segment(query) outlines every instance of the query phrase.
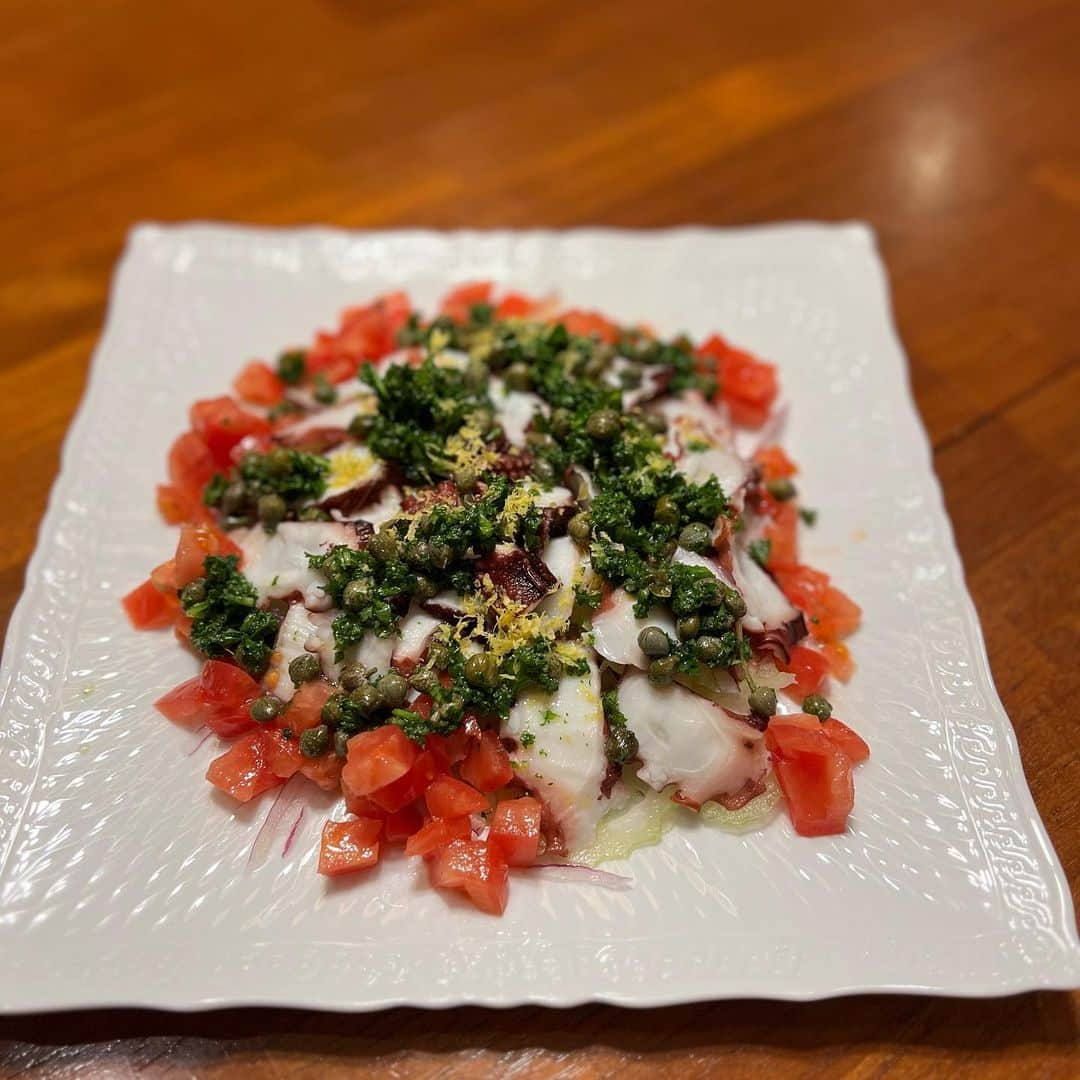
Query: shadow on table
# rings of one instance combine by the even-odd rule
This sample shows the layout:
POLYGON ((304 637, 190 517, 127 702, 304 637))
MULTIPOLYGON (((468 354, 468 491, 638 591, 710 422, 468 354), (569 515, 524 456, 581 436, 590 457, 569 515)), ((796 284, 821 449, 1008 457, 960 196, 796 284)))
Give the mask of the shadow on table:
POLYGON ((17 1061, 23 1068, 53 1055, 59 1045, 68 1064, 104 1053, 112 1059, 193 1067, 233 1055, 283 1056, 320 1055, 375 1063, 413 1052, 428 1056, 466 1058, 485 1050, 493 1054, 603 1052, 641 1056, 724 1052, 739 1049, 810 1051, 842 1046, 864 1055, 914 1049, 959 1051, 973 1057, 1077 1046, 1080 1029, 1080 999, 1065 993, 1040 992, 993 1000, 958 1000, 897 996, 865 996, 804 1004, 750 1001, 689 1005, 642 1011, 595 1005, 565 1010, 525 1007, 503 1011, 472 1008, 432 1011, 402 1008, 367 1014, 345 1015, 274 1009, 236 1009, 184 1015, 141 1010, 98 1010, 0 1019, 0 1072, 17 1061))

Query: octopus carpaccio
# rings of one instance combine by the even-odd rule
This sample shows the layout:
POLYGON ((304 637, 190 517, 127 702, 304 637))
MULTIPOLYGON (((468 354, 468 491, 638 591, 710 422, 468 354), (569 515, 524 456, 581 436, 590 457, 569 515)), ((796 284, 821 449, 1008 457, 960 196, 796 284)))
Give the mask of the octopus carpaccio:
POLYGON ((821 572, 799 563, 799 530, 813 524, 814 512, 800 507, 793 463, 777 442, 783 415, 775 367, 720 338, 660 340, 650 329, 476 283, 453 288, 430 319, 399 292, 344 312, 339 328, 267 362, 248 362, 228 395, 196 402, 168 457, 168 483, 158 488, 159 512, 180 530, 176 554, 123 600, 137 629, 168 628, 203 661, 201 672, 156 702, 166 718, 230 741, 206 773, 212 784, 243 803, 292 781, 343 793, 344 807, 323 829, 318 870, 335 876, 372 866, 396 846, 425 860, 434 886, 462 891, 485 913, 505 910, 511 868, 596 862, 605 830, 629 807, 747 822, 762 818, 781 797, 797 834, 842 833, 853 805, 852 767, 870 753, 862 739, 830 712, 825 680, 849 678, 854 666, 842 639, 858 628, 860 609, 821 572))

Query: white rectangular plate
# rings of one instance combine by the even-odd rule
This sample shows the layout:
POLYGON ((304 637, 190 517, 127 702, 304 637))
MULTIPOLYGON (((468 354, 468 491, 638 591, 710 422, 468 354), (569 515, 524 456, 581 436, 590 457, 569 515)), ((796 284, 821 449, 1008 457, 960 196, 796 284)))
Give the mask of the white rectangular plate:
POLYGON ((1028 792, 1010 724, 997 697, 890 316, 885 275, 866 227, 805 225, 736 231, 432 233, 253 230, 200 226, 136 228, 117 275, 107 324, 3 654, 0 740, 0 1011, 129 1004, 184 1009, 257 1003, 348 1010, 403 1004, 569 1005, 594 1000, 640 1006, 739 996, 804 999, 869 990, 989 995, 1079 983, 1080 954, 1069 890, 1028 792), (340 308, 399 287, 428 307, 450 283, 485 277, 538 295, 555 291, 571 304, 697 336, 714 330, 778 363, 792 411, 785 442, 801 465, 800 487, 821 521, 805 533, 805 560, 826 570, 864 607, 864 627, 852 641, 859 674, 833 695, 836 711, 869 739, 874 756, 858 770, 856 810, 845 836, 798 839, 782 815, 757 834, 734 836, 702 827, 676 831, 620 868, 635 878, 628 892, 515 876, 506 917, 494 920, 427 888, 417 862, 392 857, 370 874, 331 885, 315 874, 315 847, 328 802, 309 810, 287 856, 279 845, 252 866, 248 856, 269 800, 233 810, 202 778, 215 747, 158 718, 150 702, 197 667, 168 633, 133 633, 117 600, 170 552, 174 536, 154 512, 153 488, 191 400, 224 392, 241 365, 334 324, 340 308))

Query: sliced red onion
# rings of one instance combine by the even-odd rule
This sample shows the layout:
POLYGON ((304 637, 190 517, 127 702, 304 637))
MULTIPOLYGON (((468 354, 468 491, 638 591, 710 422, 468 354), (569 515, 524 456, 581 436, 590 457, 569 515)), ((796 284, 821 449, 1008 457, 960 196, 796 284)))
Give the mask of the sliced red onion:
POLYGON ((528 868, 530 873, 555 881, 562 881, 580 884, 587 884, 619 891, 624 891, 633 888, 633 878, 594 868, 583 864, 565 863, 561 864, 541 864, 528 868))
POLYGON ((200 727, 199 731, 205 730, 205 732, 199 740, 185 756, 189 757, 194 755, 206 742, 214 733, 211 731, 200 727))
POLYGON ((282 851, 282 857, 287 856, 305 815, 305 807, 301 805, 285 840, 282 851))
POLYGON ((264 864, 276 839, 285 834, 287 844, 291 842, 292 835, 299 824, 299 820, 295 814, 297 804, 302 802, 304 779, 297 774, 278 790, 252 844, 248 859, 248 867, 253 870, 264 864))

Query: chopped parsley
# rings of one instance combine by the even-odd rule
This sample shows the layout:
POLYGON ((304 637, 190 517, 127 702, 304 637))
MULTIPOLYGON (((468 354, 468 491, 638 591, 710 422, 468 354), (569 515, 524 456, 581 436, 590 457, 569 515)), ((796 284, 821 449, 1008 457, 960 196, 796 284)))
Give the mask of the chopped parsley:
POLYGON ((767 567, 772 547, 771 540, 765 539, 759 539, 751 542, 748 546, 748 551, 751 557, 763 568, 767 567))

